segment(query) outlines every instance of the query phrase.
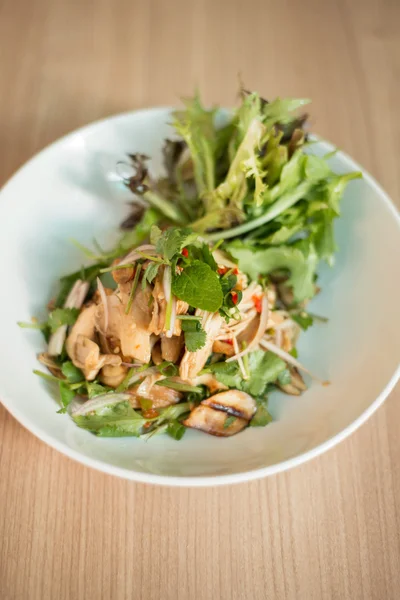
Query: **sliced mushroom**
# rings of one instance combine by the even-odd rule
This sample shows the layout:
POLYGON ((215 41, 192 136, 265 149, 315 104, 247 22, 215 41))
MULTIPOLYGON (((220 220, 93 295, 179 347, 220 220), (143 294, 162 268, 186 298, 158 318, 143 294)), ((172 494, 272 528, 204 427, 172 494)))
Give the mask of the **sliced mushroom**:
POLYGON ((209 390, 211 394, 220 391, 229 389, 226 385, 218 381, 215 376, 210 373, 206 373, 198 376, 193 380, 193 385, 197 386, 201 385, 205 385, 209 390))
POLYGON ((161 341, 161 351, 163 360, 175 363, 177 362, 181 353, 184 344, 183 339, 183 335, 179 336, 173 336, 170 338, 162 336, 161 341))
POLYGON ((39 353, 38 358, 39 362, 40 362, 47 367, 51 374, 57 377, 63 377, 60 365, 55 362, 52 356, 51 356, 47 353, 39 353))
POLYGON ((227 413, 217 410, 203 404, 203 403, 193 409, 187 419, 182 423, 187 427, 200 430, 212 435, 222 437, 228 437, 237 433, 246 427, 249 421, 238 417, 233 421, 225 425, 226 421, 231 418, 227 413))
POLYGON ((233 346, 233 344, 231 344, 222 340, 216 340, 213 345, 212 350, 215 353, 219 353, 223 354, 227 356, 233 356, 235 352, 233 346))
POLYGON ((152 360, 155 365, 160 365, 163 361, 163 360, 161 352, 161 341, 159 341, 153 346, 152 351, 152 360))
POLYGON ((81 369, 84 373, 85 379, 89 381, 94 380, 99 371, 106 365, 117 365, 121 363, 121 359, 119 356, 110 354, 101 355, 99 346, 93 341, 83 335, 79 334, 76 339, 74 346, 70 348, 71 352, 69 355, 74 365, 81 369))
MULTIPOLYGON (((112 276, 114 280, 117 284, 124 284, 130 281, 134 278, 135 271, 134 267, 128 267, 124 268, 116 269, 112 271, 112 276)), ((117 266, 122 262, 118 259, 113 262, 113 266, 117 266)))
POLYGON ((185 381, 189 381, 197 376, 199 372, 204 366, 211 352, 215 340, 220 330, 222 322, 222 317, 217 313, 209 313, 197 310, 196 311, 196 315, 202 316, 202 325, 207 335, 205 345, 199 350, 195 352, 190 352, 186 350, 180 364, 180 377, 185 381))
POLYGON ((201 404, 227 413, 228 414, 245 419, 249 422, 257 410, 256 402, 251 395, 238 390, 233 389, 221 392, 203 400, 201 404))
POLYGON ((299 396, 303 392, 307 390, 307 387, 302 377, 299 372, 295 367, 290 369, 291 378, 291 382, 288 384, 278 386, 281 390, 290 395, 294 395, 299 396))
POLYGON ((176 390, 163 386, 155 385, 156 382, 164 377, 160 374, 148 376, 139 384, 128 390, 131 397, 130 402, 133 408, 141 408, 140 399, 146 399, 152 401, 152 408, 163 408, 179 402, 182 398, 182 394, 176 390))
POLYGON ((101 370, 100 376, 99 378, 101 382, 110 387, 115 388, 119 386, 127 375, 128 369, 127 367, 120 364, 112 365, 109 364, 104 366, 101 370))
POLYGON ((66 349, 68 354, 72 360, 74 353, 74 348, 78 338, 78 336, 83 336, 91 340, 95 340, 95 317, 97 306, 93 304, 84 308, 83 308, 71 330, 66 342, 66 349))

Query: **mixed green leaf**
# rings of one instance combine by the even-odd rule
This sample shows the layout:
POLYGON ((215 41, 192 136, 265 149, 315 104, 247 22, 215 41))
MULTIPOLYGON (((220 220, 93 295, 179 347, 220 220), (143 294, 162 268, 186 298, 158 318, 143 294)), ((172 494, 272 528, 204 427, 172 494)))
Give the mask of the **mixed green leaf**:
MULTIPOLYGON (((333 223, 340 214, 340 202, 348 182, 362 175, 357 173, 338 174, 332 171, 329 156, 315 156, 305 126, 307 115, 295 113, 309 101, 301 99, 264 100, 259 94, 242 90, 240 107, 229 116, 204 108, 198 94, 184 101, 184 109, 172 114, 172 124, 180 139, 165 141, 163 153, 166 175, 158 179, 151 176, 147 164, 148 157, 138 153, 127 156, 135 172, 123 182, 142 202, 133 204, 132 214, 122 224, 124 233, 115 247, 106 252, 94 241, 94 251, 74 242, 94 264, 62 277, 58 295, 54 300, 47 320, 43 322, 19 323, 21 327, 39 328, 47 339, 61 328, 73 326, 79 314, 78 309, 64 307, 67 296, 78 279, 90 283, 87 299, 92 297, 97 277, 106 277, 115 267, 113 261, 144 243, 151 243, 152 253, 139 252, 129 301, 125 311, 128 315, 140 280, 143 290, 161 276, 167 302, 165 323, 167 331, 172 327, 172 303, 177 300, 189 304, 188 314, 175 316, 180 320, 186 349, 193 353, 205 347, 207 336, 201 324, 203 311, 220 314, 228 323, 237 312, 242 296, 236 268, 219 269, 214 251, 218 246, 250 280, 266 285, 271 281, 277 284, 279 299, 295 322, 305 330, 320 318, 306 311, 303 306, 317 293, 316 274, 321 260, 333 265, 336 249, 333 223)), ((163 363, 154 370, 164 377, 155 384, 182 392, 184 401, 167 408, 154 411, 149 399, 141 399, 141 409, 134 410, 124 395, 133 378, 153 365, 131 368, 115 392, 98 380, 86 382, 83 373, 70 360, 64 348, 62 354, 54 359, 52 375, 37 371, 45 380, 58 384, 62 412, 66 411, 75 397, 101 400, 91 413, 72 417, 78 425, 100 436, 149 436, 164 432, 179 441, 186 430, 182 422, 192 407, 209 394, 204 386, 177 381, 178 369, 174 363, 163 363)), ((218 359, 203 370, 203 374, 210 373, 223 385, 246 392, 257 400, 257 411, 250 422, 251 426, 265 426, 272 420, 267 408, 267 393, 275 385, 289 385, 292 378, 286 362, 271 352, 256 350, 246 354, 243 364, 218 359)), ((235 423, 237 417, 229 416, 223 425, 227 430, 235 423)))

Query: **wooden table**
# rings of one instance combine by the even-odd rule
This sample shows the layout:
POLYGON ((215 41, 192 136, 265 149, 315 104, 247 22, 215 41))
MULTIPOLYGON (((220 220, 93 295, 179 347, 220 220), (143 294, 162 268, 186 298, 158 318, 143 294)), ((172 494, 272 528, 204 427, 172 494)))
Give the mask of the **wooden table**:
MULTIPOLYGON (((352 437, 323 456, 290 472, 253 483, 215 489, 168 489, 125 482, 80 466, 43 445, 0 408, 0 596, 1 600, 214 599, 396 599, 400 597, 400 483, 399 388, 378 412, 352 437)), ((240 73, 247 86, 270 95, 313 97, 312 113, 317 131, 356 158, 379 180, 393 198, 399 199, 400 3, 395 0, 269 0, 130 1, 119 0, 1 0, 0 5, 0 34, 2 53, 0 76, 0 177, 2 181, 38 150, 67 132, 96 119, 143 106, 175 104, 177 96, 191 93, 197 84, 207 103, 234 103, 240 73)))

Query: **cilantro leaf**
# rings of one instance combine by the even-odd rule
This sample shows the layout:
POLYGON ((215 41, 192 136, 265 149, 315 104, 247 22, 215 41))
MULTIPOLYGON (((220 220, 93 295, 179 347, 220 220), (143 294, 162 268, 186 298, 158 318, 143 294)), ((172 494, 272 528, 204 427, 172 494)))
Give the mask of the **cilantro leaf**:
POLYGON ((268 425, 272 421, 272 417, 267 409, 263 404, 258 404, 257 410, 255 414, 250 422, 250 427, 262 427, 268 425))
POLYGON ((185 343, 186 349, 190 352, 194 352, 204 347, 207 338, 206 333, 202 327, 200 322, 196 320, 183 320, 181 322, 182 330, 184 331, 185 343))
POLYGON ((76 396, 76 392, 70 389, 69 385, 65 382, 60 380, 59 385, 59 390, 62 408, 64 409, 63 413, 65 410, 74 398, 76 396))
POLYGON ((264 394, 268 384, 273 383, 278 379, 279 374, 286 369, 286 365, 284 361, 272 353, 259 350, 248 353, 248 367, 249 379, 244 381, 237 362, 227 362, 223 361, 212 364, 203 369, 202 373, 213 373, 217 380, 231 388, 241 389, 253 396, 257 397, 264 394))
POLYGON ((278 380, 280 385, 287 385, 291 383, 291 375, 289 369, 286 368, 286 369, 280 372, 278 376, 278 380))
POLYGON ((292 320, 299 324, 302 329, 306 331, 309 327, 313 325, 314 321, 313 317, 304 311, 301 312, 296 314, 291 314, 291 316, 292 320))
POLYGON ((222 289, 218 275, 214 272, 208 264, 195 260, 192 264, 184 268, 180 274, 174 274, 172 284, 172 293, 178 298, 187 302, 190 306, 211 312, 215 312, 221 307, 223 299, 222 289))
POLYGON ((178 421, 172 421, 168 423, 167 429, 166 431, 169 436, 178 441, 181 440, 186 431, 186 427, 183 425, 178 421))
POLYGON ((226 419, 223 425, 223 426, 224 429, 229 428, 236 420, 238 418, 232 415, 229 415, 226 419))
POLYGON ((57 308, 49 314, 48 324, 52 333, 53 333, 63 325, 73 325, 77 319, 79 315, 79 309, 73 308, 57 308))
POLYGON ((241 389, 243 379, 238 366, 237 362, 228 362, 222 361, 210 365, 205 368, 201 373, 210 373, 214 374, 217 380, 221 383, 231 388, 241 389))
POLYGON ((86 386, 88 394, 89 399, 91 399, 98 395, 102 395, 112 390, 112 388, 94 381, 95 382, 86 382, 86 386))
POLYGON ((85 378, 81 370, 76 367, 71 361, 67 361, 62 364, 61 369, 64 376, 65 376, 69 383, 73 384, 75 383, 84 382, 85 378))
POLYGON ((253 396, 259 396, 263 394, 268 384, 276 381, 280 373, 286 369, 286 363, 281 359, 271 352, 265 352, 261 350, 257 350, 248 354, 248 367, 250 375, 249 379, 243 382, 242 389, 253 396))

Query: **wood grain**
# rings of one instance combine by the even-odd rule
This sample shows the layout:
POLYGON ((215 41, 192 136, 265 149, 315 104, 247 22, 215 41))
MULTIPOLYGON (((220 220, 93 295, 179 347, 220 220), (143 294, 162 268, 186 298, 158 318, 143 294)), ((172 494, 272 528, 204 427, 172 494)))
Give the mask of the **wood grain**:
MULTIPOLYGON (((172 489, 138 485, 88 470, 44 446, 0 408, 0 596, 2 600, 149 599, 256 599, 398 599, 400 586, 400 548, 399 531, 400 485, 399 388, 359 432, 327 454, 290 472, 258 482, 217 489, 172 489)), ((171 104, 198 85, 209 103, 233 104, 240 72, 247 85, 268 95, 312 97, 315 129, 356 158, 380 181, 394 199, 399 199, 400 3, 396 0, 288 0, 170 1, 98 0, 0 0, 1 67, 0 72, 0 178, 3 182, 31 155, 60 136, 88 122, 121 111, 147 106, 171 104)))

